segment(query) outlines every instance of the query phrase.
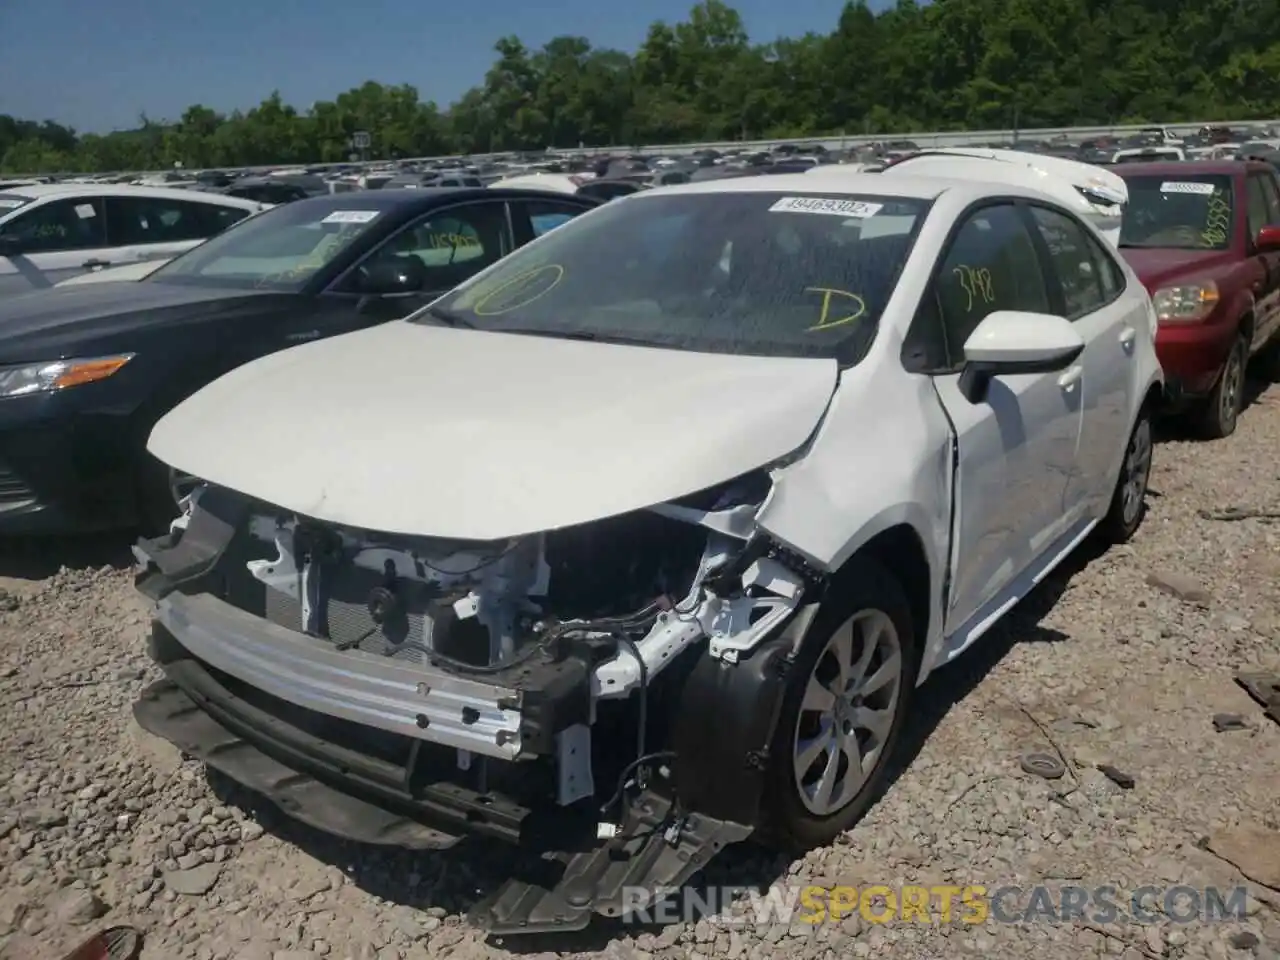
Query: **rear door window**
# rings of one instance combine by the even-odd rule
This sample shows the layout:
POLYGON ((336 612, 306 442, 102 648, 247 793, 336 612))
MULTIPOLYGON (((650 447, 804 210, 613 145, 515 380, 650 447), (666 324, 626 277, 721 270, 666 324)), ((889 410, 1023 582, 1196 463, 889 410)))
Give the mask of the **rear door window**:
POLYGON ((1280 185, 1275 177, 1264 173, 1259 178, 1261 182, 1267 214, 1267 225, 1280 225, 1280 185))
POLYGON ((1086 231, 1081 225, 1063 213, 1039 206, 1031 206, 1031 213, 1037 227, 1049 250, 1051 263, 1061 289, 1067 319, 1076 320, 1100 308, 1108 298, 1096 262, 1096 256, 1086 231))
POLYGON ((206 239, 248 216, 249 211, 237 208, 199 202, 145 197, 109 197, 106 201, 109 238, 113 246, 128 246, 173 243, 206 239))
POLYGON ((201 219, 203 233, 200 239, 206 239, 251 216, 251 210, 214 204, 201 204, 194 205, 198 208, 197 214, 201 219))
POLYGON ((527 217, 530 229, 530 237, 535 238, 570 221, 588 209, 586 205, 556 200, 524 200, 511 202, 511 208, 513 219, 518 221, 527 217))
POLYGON ((1259 231, 1268 224, 1270 214, 1262 174, 1252 173, 1247 178, 1247 221, 1250 238, 1256 237, 1259 231))

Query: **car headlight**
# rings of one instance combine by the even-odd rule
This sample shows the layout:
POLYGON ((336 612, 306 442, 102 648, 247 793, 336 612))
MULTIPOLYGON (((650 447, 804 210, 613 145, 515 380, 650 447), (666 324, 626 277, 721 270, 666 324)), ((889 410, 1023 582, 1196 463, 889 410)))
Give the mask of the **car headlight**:
POLYGON ((38 393, 59 391, 71 387, 103 380, 112 376, 133 358, 133 353, 101 357, 73 359, 0 367, 0 399, 38 393))
POLYGON ((1219 303, 1220 295, 1217 284, 1210 280, 1203 280, 1198 282, 1162 288, 1156 291, 1152 298, 1159 322, 1164 323, 1193 323, 1203 320, 1209 316, 1219 303))

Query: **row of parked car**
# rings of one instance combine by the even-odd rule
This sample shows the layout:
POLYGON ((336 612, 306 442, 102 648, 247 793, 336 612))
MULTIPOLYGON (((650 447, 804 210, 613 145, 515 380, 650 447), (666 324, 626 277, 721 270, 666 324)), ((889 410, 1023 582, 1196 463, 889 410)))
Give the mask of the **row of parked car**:
POLYGON ((150 652, 165 674, 134 705, 137 722, 315 826, 360 842, 442 850, 478 833, 542 856, 513 859, 512 878, 473 909, 472 922, 506 935, 584 927, 595 914, 618 916, 686 880, 723 847, 749 837, 790 850, 830 842, 876 797, 918 684, 968 648, 1088 537, 1125 542, 1143 521, 1155 418, 1177 409, 1213 438, 1235 430, 1248 359, 1275 364, 1280 317, 1280 182, 1266 163, 1133 164, 1112 170, 1012 151, 926 150, 871 174, 827 164, 811 173, 729 178, 650 189, 610 202, 528 187, 361 191, 302 200, 251 215, 138 280, 55 286, 0 301, 0 533, 142 519, 157 531, 137 543, 138 587, 154 604, 150 652))

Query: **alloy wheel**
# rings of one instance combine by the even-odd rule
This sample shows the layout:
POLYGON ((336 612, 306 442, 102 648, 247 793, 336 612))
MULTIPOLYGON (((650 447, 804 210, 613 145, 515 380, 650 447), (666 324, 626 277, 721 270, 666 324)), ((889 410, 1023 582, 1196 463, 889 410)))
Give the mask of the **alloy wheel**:
POLYGON ((1223 380, 1219 394, 1220 418, 1224 426, 1234 422, 1239 413, 1244 374, 1243 349, 1237 348, 1232 351, 1223 374, 1223 380))
POLYGON ((824 817, 837 813, 856 798, 878 764, 893 725, 901 694, 905 666, 901 640, 892 619, 883 611, 864 608, 833 633, 812 669, 798 714, 794 736, 793 763, 795 785, 803 805, 813 815, 824 817))
POLYGON ((1137 519, 1145 499, 1152 461, 1152 439, 1150 419, 1143 417, 1133 431, 1125 457, 1121 510, 1123 522, 1127 526, 1133 524, 1137 519))

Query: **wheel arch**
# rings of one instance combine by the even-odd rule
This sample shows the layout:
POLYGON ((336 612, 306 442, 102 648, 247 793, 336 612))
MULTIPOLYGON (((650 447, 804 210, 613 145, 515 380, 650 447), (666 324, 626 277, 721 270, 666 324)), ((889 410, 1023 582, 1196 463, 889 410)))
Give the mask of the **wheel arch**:
POLYGON ((1139 415, 1145 414, 1154 415, 1162 406, 1166 390, 1164 382, 1160 380, 1155 380, 1148 385, 1142 400, 1139 405, 1138 410, 1139 415))
POLYGON ((912 666, 913 671, 919 667, 919 659, 927 646, 935 615, 933 569, 923 538, 917 529, 908 522, 898 522, 884 528, 865 541, 831 574, 825 592, 840 593, 842 582, 856 571, 855 559, 870 559, 882 566, 897 580, 906 595, 910 607, 917 660, 912 666))
POLYGON ((908 668, 916 678, 927 640, 941 618, 940 592, 934 586, 940 581, 919 526, 904 520, 877 525, 835 568, 827 570, 821 589, 809 599, 811 616, 797 615, 775 635, 755 648, 741 661, 731 664, 705 656, 699 657, 683 687, 675 715, 673 743, 677 756, 673 764, 682 799, 702 813, 758 827, 767 804, 765 779, 770 745, 776 737, 786 686, 792 679, 796 653, 820 630, 821 617, 811 615, 855 577, 868 559, 894 577, 904 591, 911 612, 914 661, 908 668))
POLYGON ((1256 319, 1254 307, 1254 302, 1251 300, 1248 306, 1242 310, 1238 324, 1238 330, 1240 335, 1248 340, 1252 345, 1252 339, 1254 335, 1256 323, 1256 319))

